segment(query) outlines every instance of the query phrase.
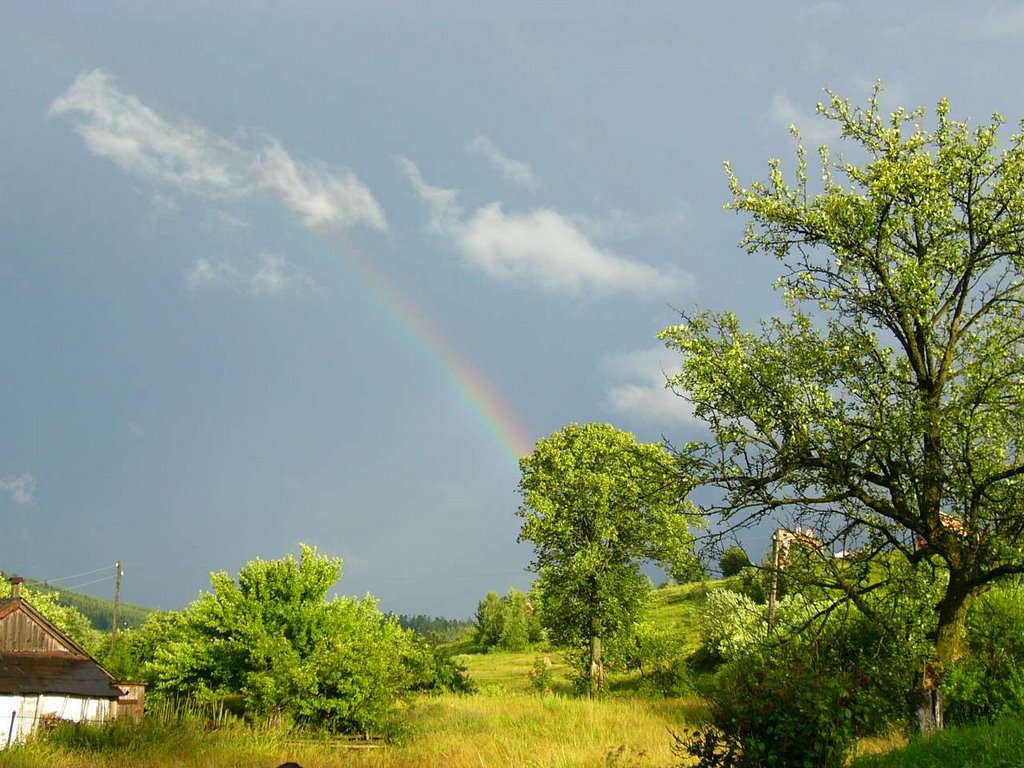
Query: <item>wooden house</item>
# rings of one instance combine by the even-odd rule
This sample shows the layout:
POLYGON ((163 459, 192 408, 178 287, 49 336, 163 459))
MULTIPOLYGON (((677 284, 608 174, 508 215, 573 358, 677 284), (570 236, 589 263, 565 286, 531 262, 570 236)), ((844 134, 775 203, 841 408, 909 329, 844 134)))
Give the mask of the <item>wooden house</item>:
POLYGON ((0 748, 22 739, 48 719, 58 719, 76 722, 103 722, 116 714, 116 702, 124 693, 115 680, 98 662, 20 596, 21 579, 14 577, 11 597, 0 601, 0 748))

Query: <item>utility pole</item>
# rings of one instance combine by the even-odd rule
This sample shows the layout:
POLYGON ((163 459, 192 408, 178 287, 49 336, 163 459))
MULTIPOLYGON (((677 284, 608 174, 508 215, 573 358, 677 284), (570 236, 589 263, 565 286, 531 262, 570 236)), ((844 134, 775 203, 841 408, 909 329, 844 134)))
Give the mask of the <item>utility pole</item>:
POLYGON ((122 561, 118 560, 116 564, 116 572, 115 593, 113 611, 112 627, 111 646, 112 655, 116 647, 120 617, 120 606, 121 582, 123 574, 122 561))

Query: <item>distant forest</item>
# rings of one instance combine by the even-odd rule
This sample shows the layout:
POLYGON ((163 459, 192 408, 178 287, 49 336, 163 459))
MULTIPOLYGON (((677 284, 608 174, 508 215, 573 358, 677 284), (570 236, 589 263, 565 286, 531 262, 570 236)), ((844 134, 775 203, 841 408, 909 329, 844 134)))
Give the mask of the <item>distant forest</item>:
MULTIPOLYGON (((26 586, 31 590, 38 593, 56 593, 58 601, 63 605, 77 609, 86 617, 94 628, 102 632, 110 632, 112 628, 114 603, 112 599, 104 599, 65 589, 32 579, 26 579, 26 586)), ((154 609, 122 603, 120 607, 120 628, 138 628, 143 624, 146 618, 154 609)))
POLYGON ((448 643, 459 639, 474 625, 473 621, 466 619, 462 620, 422 615, 409 616, 405 615, 396 615, 397 620, 402 627, 412 630, 418 634, 435 643, 448 643))

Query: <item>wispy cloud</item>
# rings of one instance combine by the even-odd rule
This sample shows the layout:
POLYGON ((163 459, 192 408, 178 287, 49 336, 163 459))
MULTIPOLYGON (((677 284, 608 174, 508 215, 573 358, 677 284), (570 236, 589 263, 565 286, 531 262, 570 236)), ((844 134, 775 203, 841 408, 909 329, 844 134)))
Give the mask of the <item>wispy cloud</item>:
POLYGON ((507 180, 519 186, 529 190, 535 190, 542 186, 541 180, 525 162, 513 159, 504 154, 492 140, 484 136, 476 136, 467 146, 467 150, 479 156, 488 162, 507 180))
POLYGON ((613 209, 601 215, 576 214, 570 218, 589 238, 607 241, 627 240, 646 235, 672 236, 681 234, 688 227, 688 216, 685 207, 647 214, 642 214, 618 208, 613 209))
POLYGON ((388 228, 384 211, 368 188, 349 169, 332 167, 320 162, 304 163, 293 158, 275 138, 263 138, 257 148, 217 136, 194 123, 168 120, 134 96, 118 89, 111 75, 100 69, 79 75, 69 89, 50 105, 50 115, 70 119, 90 151, 115 163, 121 169, 150 183, 197 196, 216 199, 239 198, 263 192, 273 196, 309 228, 319 230, 344 230, 360 224, 380 231, 388 228))
POLYGON ((813 109, 801 110, 793 102, 785 92, 776 92, 773 96, 769 115, 772 123, 787 129, 791 126, 796 126, 799 130, 802 137, 808 141, 818 145, 835 143, 840 137, 840 132, 835 123, 827 120, 816 113, 813 109))
POLYGON ((34 477, 27 472, 20 475, 0 478, 0 492, 7 493, 15 504, 22 507, 26 507, 34 505, 36 501, 35 492, 36 483, 34 477))
MULTIPOLYGON (((672 353, 660 347, 607 356, 602 363, 602 369, 609 382, 605 395, 605 405, 618 416, 634 417, 650 423, 694 423, 693 411, 690 404, 667 387, 667 379, 673 368, 672 353)), ((678 368, 678 360, 673 364, 678 368)))
POLYGON ((227 261, 215 261, 205 258, 197 259, 186 274, 186 281, 191 290, 218 288, 246 294, 256 298, 274 298, 289 294, 301 293, 316 286, 315 281, 303 270, 280 255, 262 254, 256 264, 241 267, 227 261))
POLYGON ((524 212, 506 212, 500 203, 494 202, 465 215, 458 203, 456 191, 431 186, 424 181, 418 167, 410 160, 402 158, 398 164, 429 211, 429 230, 450 239, 467 263, 493 279, 534 285, 548 292, 574 296, 628 293, 645 297, 667 297, 693 284, 691 275, 671 266, 656 266, 631 260, 595 245, 571 219, 550 208, 539 208, 524 212))

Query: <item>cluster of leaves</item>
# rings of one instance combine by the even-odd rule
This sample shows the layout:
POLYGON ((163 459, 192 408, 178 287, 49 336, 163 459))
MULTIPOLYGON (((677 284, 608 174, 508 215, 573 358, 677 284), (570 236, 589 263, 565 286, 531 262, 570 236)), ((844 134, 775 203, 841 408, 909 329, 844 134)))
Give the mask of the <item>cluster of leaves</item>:
MULTIPOLYGON (((857 735, 906 725, 916 672, 928 657, 937 619, 933 608, 943 589, 941 574, 924 565, 913 566, 900 557, 877 557, 868 562, 837 560, 818 550, 790 557, 786 571, 788 594, 777 601, 773 625, 769 627, 769 606, 746 593, 747 581, 735 579, 733 587, 710 591, 702 615, 702 659, 717 671, 700 685, 712 703, 712 726, 679 739, 678 749, 707 766, 758 766, 762 764, 824 766, 839 764, 857 735), (851 584, 858 587, 855 601, 848 600, 851 584)), ((746 569, 746 576, 768 573, 762 569, 746 569)))
POLYGON ((511 588, 505 597, 501 597, 495 592, 489 592, 478 605, 475 615, 474 637, 478 647, 485 651, 495 649, 507 651, 519 651, 543 639, 543 631, 533 603, 524 592, 511 588))
POLYGON ((386 730, 396 709, 413 689, 428 690, 436 686, 466 687, 465 672, 437 655, 428 644, 416 641, 413 633, 400 627, 396 618, 383 616, 372 598, 326 597, 341 573, 341 559, 320 556, 314 548, 303 545, 299 561, 291 556, 275 561, 253 560, 243 567, 235 580, 223 572, 211 575, 212 591, 203 594, 184 612, 153 614, 138 631, 124 633, 116 661, 120 669, 139 673, 157 695, 213 699, 229 695, 241 695, 247 714, 258 717, 286 716, 295 723, 344 732, 380 733, 386 730))

